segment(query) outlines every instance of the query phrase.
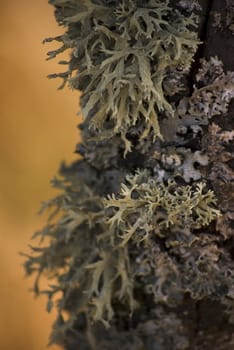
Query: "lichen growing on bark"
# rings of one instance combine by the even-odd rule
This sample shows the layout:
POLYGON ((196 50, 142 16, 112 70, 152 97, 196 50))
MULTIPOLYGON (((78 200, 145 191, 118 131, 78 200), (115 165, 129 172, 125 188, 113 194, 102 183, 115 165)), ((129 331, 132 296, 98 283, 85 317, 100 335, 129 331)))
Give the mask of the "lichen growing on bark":
MULTIPOLYGON (((125 143, 125 152, 130 152, 132 143, 126 138, 130 128, 143 120, 144 124, 144 132, 142 137, 146 137, 152 127, 154 131, 154 137, 162 137, 158 121, 158 112, 165 112, 173 117, 174 109, 166 97, 171 94, 164 81, 174 74, 179 79, 190 67, 199 42, 193 28, 197 26, 196 16, 191 15, 186 17, 169 6, 169 1, 160 1, 152 0, 145 2, 140 2, 129 0, 111 3, 86 1, 51 1, 56 7, 57 17, 61 23, 68 27, 68 31, 65 35, 54 39, 63 42, 62 49, 72 48, 72 55, 68 71, 65 77, 71 87, 83 91, 81 102, 83 116, 89 119, 90 127, 98 131, 97 139, 111 137, 116 134, 120 134, 125 143), (74 38, 74 31, 78 35, 74 38)), ((62 50, 58 48, 57 52, 49 52, 49 57, 53 57, 62 50)), ((179 81, 174 93, 179 91, 179 81)))
POLYGON ((63 44, 58 50, 49 52, 48 57, 53 58, 66 49, 72 49, 67 72, 50 75, 63 78, 63 83, 82 91, 81 104, 84 121, 80 126, 82 138, 76 149, 81 158, 69 166, 62 165, 58 177, 52 181, 53 186, 60 189, 60 195, 43 205, 43 210, 49 209, 52 213, 45 228, 34 236, 48 243, 31 246, 32 253, 27 255, 25 268, 28 275, 36 274, 34 289, 36 294, 46 294, 48 298, 47 311, 56 306, 58 314, 51 336, 51 343, 58 343, 68 350, 124 349, 129 350, 214 350, 231 350, 233 345, 232 312, 234 307, 233 240, 233 189, 232 150, 233 132, 230 128, 229 106, 234 94, 234 72, 225 72, 219 57, 211 57, 193 62, 199 42, 197 31, 199 1, 185 1, 133 0, 50 0, 58 23, 67 28, 66 34, 45 41, 57 40, 63 44), (214 309, 219 311, 220 320, 207 325, 207 319, 214 309), (45 274, 52 283, 43 291, 40 286, 40 277, 45 274))

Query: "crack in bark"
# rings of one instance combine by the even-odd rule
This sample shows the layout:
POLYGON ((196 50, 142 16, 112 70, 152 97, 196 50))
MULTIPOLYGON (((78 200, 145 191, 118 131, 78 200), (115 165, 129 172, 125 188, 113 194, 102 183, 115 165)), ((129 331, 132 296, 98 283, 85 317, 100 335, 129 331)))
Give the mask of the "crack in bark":
POLYGON ((207 43, 206 42, 208 30, 208 25, 210 17, 210 15, 213 5, 214 0, 209 0, 206 4, 202 6, 204 8, 205 12, 204 19, 202 24, 200 27, 198 34, 199 37, 202 42, 199 46, 196 53, 194 57, 194 61, 191 66, 189 78, 189 89, 191 95, 193 91, 194 82, 194 78, 199 68, 200 64, 200 59, 204 57, 205 47, 207 43))

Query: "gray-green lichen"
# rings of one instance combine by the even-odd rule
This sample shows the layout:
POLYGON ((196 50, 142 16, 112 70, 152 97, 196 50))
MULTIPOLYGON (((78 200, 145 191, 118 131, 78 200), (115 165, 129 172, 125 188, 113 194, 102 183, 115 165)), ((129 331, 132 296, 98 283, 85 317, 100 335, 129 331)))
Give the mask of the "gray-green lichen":
MULTIPOLYGON (((90 127, 98 131, 98 139, 120 134, 125 143, 125 153, 131 150, 131 144, 127 137, 130 127, 144 120, 143 138, 147 136, 151 128, 153 128, 155 137, 162 137, 158 121, 158 113, 163 111, 168 115, 173 116, 175 107, 166 99, 171 93, 164 81, 172 76, 180 77, 188 71, 190 67, 199 42, 193 28, 197 26, 196 16, 192 15, 186 17, 169 5, 169 1, 150 0, 144 3, 131 0, 118 2, 115 6, 85 0, 87 1, 53 1, 54 6, 58 6, 58 13, 63 10, 63 18, 59 21, 68 27, 68 34, 55 39, 63 42, 65 47, 73 47, 72 56, 66 78, 72 88, 79 89, 83 92, 81 103, 83 116, 89 120, 90 127), (73 27, 80 28, 78 36, 72 40, 73 27)), ((173 94, 180 91, 180 85, 178 81, 173 94)), ((62 50, 51 52, 48 56, 53 57, 62 50)))
POLYGON ((83 157, 70 166, 62 165, 59 176, 52 181, 53 186, 60 190, 60 195, 43 205, 43 210, 48 209, 50 214, 47 226, 34 236, 41 239, 39 246, 31 246, 32 253, 27 255, 25 268, 28 275, 36 274, 34 292, 48 295, 48 312, 55 306, 58 314, 51 337, 51 343, 58 343, 67 350, 120 350, 202 350, 229 350, 233 343, 231 327, 234 298, 233 252, 231 246, 233 238, 233 163, 231 117, 227 115, 230 102, 234 95, 234 72, 225 72, 221 61, 216 57, 200 60, 195 73, 191 67, 199 42, 196 32, 197 18, 194 12, 200 9, 199 1, 172 1, 146 0, 50 0, 58 23, 67 29, 65 34, 45 41, 57 40, 63 44, 58 50, 47 53, 50 59, 67 49, 71 49, 70 62, 59 62, 68 65, 68 71, 50 76, 61 77, 71 87, 82 91, 81 104, 84 121, 80 126, 82 138, 75 151, 83 157), (203 305, 205 310, 217 309, 220 315, 220 326, 215 331, 202 324, 200 313, 203 305), (50 282, 48 288, 41 289, 40 279, 45 274, 50 282), (193 78, 193 88, 185 81, 193 78))
POLYGON ((118 198, 111 194, 105 202, 106 208, 113 208, 114 212, 108 220, 108 224, 114 228, 115 233, 120 240, 120 246, 124 246, 131 238, 137 245, 152 235, 163 237, 174 227, 182 229, 197 229, 207 225, 218 216, 219 211, 213 207, 215 204, 214 194, 210 190, 204 194, 205 183, 197 183, 195 190, 190 186, 179 186, 172 180, 166 185, 150 177, 150 174, 146 172, 139 172, 135 175, 127 176, 128 185, 122 183, 118 198))
MULTIPOLYGON (((64 189, 64 194, 44 205, 44 208, 52 207, 56 210, 50 217, 48 225, 40 234, 41 238, 51 237, 50 246, 43 248, 31 248, 38 254, 31 257, 26 266, 28 273, 38 271, 38 277, 36 281, 35 289, 39 294, 39 279, 42 273, 48 272, 50 277, 57 280, 57 285, 54 281, 50 291, 40 291, 49 295, 49 309, 55 296, 59 291, 65 292, 59 303, 59 310, 68 309, 74 317, 85 309, 93 321, 101 321, 107 326, 114 316, 114 304, 116 300, 127 307, 130 315, 139 304, 134 296, 134 289, 135 283, 132 263, 129 254, 132 249, 136 255, 135 259, 138 266, 141 256, 141 251, 149 248, 155 239, 165 241, 168 248, 174 248, 182 243, 191 245, 200 239, 191 233, 191 229, 198 229, 207 225, 219 216, 219 210, 215 209, 216 201, 214 195, 210 190, 206 191, 204 183, 197 183, 196 187, 188 186, 178 186, 172 181, 166 184, 152 178, 147 171, 139 171, 134 175, 129 175, 121 186, 118 197, 113 194, 105 198, 98 195, 82 180, 77 176, 77 185, 67 178, 67 182, 54 180, 54 186, 64 189), (70 309, 67 303, 74 292, 75 298, 70 309), (61 216, 58 221, 53 222, 55 213, 61 216)), ((157 269, 162 267, 159 262, 157 269)))

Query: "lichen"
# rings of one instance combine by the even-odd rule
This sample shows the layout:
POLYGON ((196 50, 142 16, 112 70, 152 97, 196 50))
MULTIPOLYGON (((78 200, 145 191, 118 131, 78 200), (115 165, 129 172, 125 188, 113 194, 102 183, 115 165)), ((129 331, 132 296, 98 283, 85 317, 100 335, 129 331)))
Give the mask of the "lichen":
MULTIPOLYGON (((196 26, 196 15, 184 16, 169 5, 169 1, 163 1, 152 0, 139 4, 133 0, 121 1, 114 7, 110 4, 99 4, 87 0, 79 2, 73 1, 58 1, 51 2, 57 7, 57 17, 63 11, 63 19, 59 21, 68 27, 68 32, 64 35, 54 39, 63 43, 63 47, 48 54, 50 58, 54 57, 63 50, 72 47, 72 56, 67 73, 57 74, 67 81, 72 88, 79 89, 84 93, 81 99, 82 115, 89 120, 91 128, 98 131, 98 136, 97 140, 120 134, 125 144, 125 154, 131 150, 131 142, 126 138, 131 126, 136 124, 143 118, 145 124, 143 136, 146 137, 153 127, 155 137, 162 137, 158 121, 158 113, 163 111, 169 115, 174 116, 174 107, 167 101, 167 94, 171 95, 171 91, 165 91, 166 86, 164 82, 165 78, 178 72, 185 74, 189 69, 199 42, 195 33, 191 29, 196 26), (78 36, 74 41, 73 32, 74 27, 81 28, 78 36)), ((179 86, 173 91, 174 95, 180 90, 179 86)))
POLYGON ((233 36, 234 34, 234 5, 232 0, 225 0, 225 8, 221 8, 219 9, 223 11, 213 11, 213 26, 216 30, 220 30, 223 31, 226 29, 228 29, 233 36))
POLYGON ((161 130, 166 141, 172 141, 182 144, 184 136, 190 130, 194 133, 197 129, 198 126, 208 125, 210 120, 215 116, 226 114, 230 103, 234 96, 234 72, 229 71, 225 73, 224 71, 222 62, 216 57, 211 57, 209 61, 202 59, 200 63, 202 63, 196 75, 194 88, 191 96, 181 98, 177 107, 174 118, 170 120, 168 119, 164 119, 161 124, 161 130))
POLYGON ((229 349, 233 345, 232 313, 234 302, 233 245, 233 132, 231 128, 232 116, 227 113, 234 94, 234 72, 224 72, 223 63, 216 57, 198 60, 199 51, 193 66, 193 57, 199 43, 196 32, 197 16, 193 12, 200 9, 198 1, 121 0, 50 0, 58 23, 67 29, 65 34, 44 41, 56 40, 63 46, 47 54, 52 59, 65 50, 70 50, 70 62, 59 62, 69 66, 66 72, 50 75, 60 77, 71 87, 82 91, 81 104, 84 121, 79 126, 82 138, 76 149, 80 159, 69 166, 63 165, 52 183, 60 191, 60 195, 43 205, 43 210, 49 210, 48 224, 33 237, 41 241, 32 247, 25 264, 27 275, 36 274, 34 289, 36 294, 46 294, 48 298, 47 311, 56 308, 58 314, 51 337, 51 343, 57 343, 66 349, 105 350, 148 350, 229 349), (45 274, 51 284, 42 290, 40 280, 45 274), (215 318, 215 328, 206 322, 210 318, 215 318))
POLYGON ((113 229, 120 246, 125 246, 129 240, 133 240, 137 244, 148 239, 152 235, 160 237, 164 237, 169 230, 173 227, 177 227, 195 229, 208 225, 211 221, 217 217, 219 211, 213 207, 215 204, 215 199, 212 191, 204 192, 205 183, 197 183, 194 189, 190 186, 178 186, 175 181, 171 181, 166 185, 153 178, 146 172, 139 172, 135 175, 127 176, 127 184, 122 184, 120 189, 119 198, 116 198, 114 194, 108 196, 108 200, 104 201, 105 207, 114 209, 113 213, 109 218, 107 222, 113 229))
MULTIPOLYGON (((59 318, 62 318, 62 310, 67 310, 71 313, 67 326, 75 316, 85 310, 94 321, 102 321, 107 327, 114 316, 114 304, 116 300, 128 307, 130 314, 136 308, 138 303, 134 296, 134 281, 131 272, 133 268, 128 251, 129 247, 133 242, 139 255, 142 243, 147 245, 153 238, 168 239, 176 229, 181 230, 185 227, 189 230, 196 229, 207 225, 219 215, 219 211, 214 207, 215 199, 211 191, 205 191, 204 184, 198 183, 195 188, 188 186, 177 187, 175 182, 171 182, 166 185, 150 177, 148 173, 139 171, 134 175, 129 175, 121 186, 118 198, 113 194, 105 198, 99 196, 83 181, 79 180, 78 186, 69 179, 65 181, 57 180, 53 182, 55 186, 63 189, 66 192, 48 203, 43 207, 55 207, 54 213, 50 218, 50 222, 58 211, 61 217, 57 222, 50 224, 38 234, 43 238, 53 237, 48 247, 31 247, 37 255, 31 257, 25 266, 29 275, 37 270, 38 275, 35 286, 35 292, 47 294, 49 298, 48 309, 52 308, 54 296, 61 291, 63 295, 59 302, 59 318), (56 280, 50 290, 39 290, 39 280, 41 273, 49 272, 49 277, 56 280), (69 302, 71 297, 73 302, 71 307, 69 302)), ((159 270, 161 264, 159 258, 158 265, 159 270)), ((181 237, 178 237, 178 245, 181 237)))

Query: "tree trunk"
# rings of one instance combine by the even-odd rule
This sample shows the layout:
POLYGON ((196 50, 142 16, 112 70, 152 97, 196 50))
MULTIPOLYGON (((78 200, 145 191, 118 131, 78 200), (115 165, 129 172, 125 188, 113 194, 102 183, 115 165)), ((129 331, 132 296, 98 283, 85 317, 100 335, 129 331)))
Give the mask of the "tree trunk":
POLYGON ((86 120, 81 124, 82 142, 77 145, 77 153, 83 157, 70 166, 62 165, 60 175, 64 178, 54 180, 53 185, 63 190, 61 195, 48 203, 45 207, 53 207, 63 215, 58 221, 52 214, 51 221, 39 235, 50 239, 48 247, 32 248, 39 254, 30 256, 25 265, 27 273, 38 272, 35 288, 36 293, 46 293, 49 299, 48 306, 50 310, 59 291, 62 295, 57 304, 58 314, 51 337, 51 343, 58 343, 68 350, 120 350, 232 350, 234 346, 233 317, 234 305, 233 186, 233 125, 234 103, 230 102, 234 94, 233 58, 234 54, 234 1, 230 0, 171 1, 167 5, 165 1, 114 0, 49 0, 55 7, 55 15, 58 23, 67 26, 67 34, 53 39, 63 43, 62 48, 48 54, 51 59, 69 47, 73 49, 67 72, 51 76, 61 77, 74 88, 82 90, 81 106, 86 120), (41 291, 38 285, 39 276, 47 270, 55 281, 49 290, 41 291), (199 26, 194 30, 194 16, 199 17, 199 26), (202 43, 198 44, 196 32, 202 43))

